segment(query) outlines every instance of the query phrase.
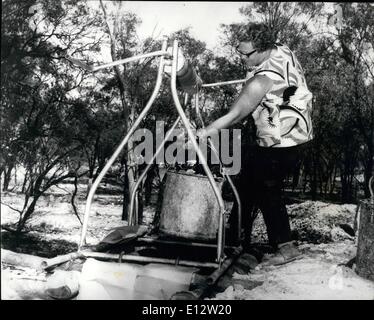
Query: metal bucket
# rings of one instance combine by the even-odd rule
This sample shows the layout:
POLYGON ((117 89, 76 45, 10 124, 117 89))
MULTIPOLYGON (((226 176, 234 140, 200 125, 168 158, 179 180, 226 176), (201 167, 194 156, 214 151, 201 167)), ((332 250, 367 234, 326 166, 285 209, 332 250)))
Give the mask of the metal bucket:
MULTIPOLYGON (((166 179, 161 212, 159 233, 166 235, 181 238, 197 240, 210 241, 215 240, 217 236, 220 210, 219 205, 210 182, 206 176, 195 175, 182 173, 168 172, 166 179)), ((215 179, 220 189, 222 189, 223 179, 215 179)))
POLYGON ((195 70, 190 62, 186 60, 182 68, 182 69, 177 72, 177 79, 179 84, 185 92, 189 93, 190 94, 195 94, 196 92, 196 88, 203 83, 201 79, 197 74, 195 70))

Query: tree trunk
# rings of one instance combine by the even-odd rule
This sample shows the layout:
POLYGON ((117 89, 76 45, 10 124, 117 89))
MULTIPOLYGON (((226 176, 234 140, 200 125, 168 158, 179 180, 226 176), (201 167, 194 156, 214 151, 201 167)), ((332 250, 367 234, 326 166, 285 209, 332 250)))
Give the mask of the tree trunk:
POLYGON ((14 252, 9 250, 1 249, 1 258, 4 263, 20 267, 32 268, 38 270, 42 270, 42 263, 44 259, 41 257, 36 256, 27 254, 19 253, 14 252))
POLYGON ((89 177, 87 185, 86 194, 86 199, 88 198, 89 192, 92 186, 93 182, 93 178, 91 177, 89 177))
MULTIPOLYGON (((100 134, 96 137, 94 148, 94 153, 92 157, 91 158, 89 152, 86 152, 88 161, 89 170, 88 179, 88 183, 86 193, 86 200, 93 183, 94 178, 94 174, 96 162, 96 160, 100 160, 98 158, 99 150, 100 134)), ((98 175, 99 169, 97 169, 96 173, 96 177, 98 175)))
POLYGON ((3 191, 7 191, 9 187, 9 185, 11 178, 11 173, 13 169, 14 166, 12 165, 8 166, 10 167, 5 168, 4 173, 3 190, 3 191))
POLYGON ((27 221, 35 210, 35 206, 38 200, 41 195, 39 192, 36 196, 35 194, 34 197, 31 203, 27 209, 25 213, 20 219, 17 225, 16 233, 21 233, 24 228, 27 221))
POLYGON ((17 177, 17 168, 15 165, 14 168, 15 169, 14 172, 14 186, 17 186, 18 181, 16 180, 18 180, 17 177))
POLYGON ((72 206, 74 213, 77 217, 81 225, 82 225, 82 222, 79 215, 78 208, 76 207, 75 200, 76 195, 77 197, 78 189, 78 176, 76 172, 74 179, 74 190, 72 194, 71 201, 72 206))
POLYGON ((26 171, 23 182, 22 186, 21 193, 25 193, 26 187, 28 176, 28 172, 26 171))
POLYGON ((149 205, 151 203, 152 189, 153 181, 155 178, 155 171, 157 167, 158 166, 153 165, 148 172, 144 183, 144 203, 145 205, 149 205))
POLYGON ((315 201, 317 197, 317 163, 315 154, 313 154, 312 167, 311 185, 311 192, 312 200, 315 201))
POLYGON ((356 271, 359 275, 363 277, 374 281, 374 218, 374 202, 370 202, 369 200, 362 201, 360 206, 361 208, 360 212, 358 240, 357 252, 356 261, 356 271))
MULTIPOLYGON (((127 145, 127 149, 126 178, 123 196, 123 205, 122 220, 129 220, 129 215, 133 213, 128 212, 131 198, 131 194, 134 189, 137 177, 137 169, 138 165, 136 164, 134 155, 133 150, 133 141, 131 136, 127 145)), ((140 214, 139 217, 140 219, 140 214)))
POLYGON ((128 201, 130 196, 129 185, 127 182, 128 177, 127 172, 127 165, 125 165, 125 169, 126 173, 125 176, 125 180, 123 188, 123 197, 122 216, 122 220, 128 220, 128 213, 129 201, 128 201))
POLYGON ((365 166, 364 171, 364 186, 365 198, 367 198, 370 196, 369 187, 369 181, 371 177, 374 173, 374 155, 371 151, 370 153, 370 157, 368 159, 367 165, 365 166))
POLYGON ((335 187, 336 180, 337 174, 337 169, 335 165, 334 167, 333 176, 331 181, 330 190, 329 195, 330 193, 330 198, 333 195, 335 187))
POLYGON ((345 174, 341 175, 342 190, 341 197, 341 201, 344 203, 348 202, 350 190, 348 180, 348 178, 345 174))

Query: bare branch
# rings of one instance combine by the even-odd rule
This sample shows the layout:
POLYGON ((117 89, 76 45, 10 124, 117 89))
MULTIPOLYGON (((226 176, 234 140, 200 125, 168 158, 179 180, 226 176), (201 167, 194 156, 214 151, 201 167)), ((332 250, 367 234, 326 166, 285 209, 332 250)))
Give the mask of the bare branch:
POLYGON ((0 203, 4 205, 17 212, 21 214, 24 212, 11 206, 1 201, 0 202, 0 203))

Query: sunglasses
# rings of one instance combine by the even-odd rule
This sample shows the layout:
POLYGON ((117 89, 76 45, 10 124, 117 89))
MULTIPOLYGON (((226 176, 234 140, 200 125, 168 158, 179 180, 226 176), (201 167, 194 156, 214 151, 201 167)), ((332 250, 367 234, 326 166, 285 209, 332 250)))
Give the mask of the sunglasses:
POLYGON ((250 52, 246 53, 245 53, 241 51, 237 48, 236 47, 236 51, 241 55, 246 56, 244 57, 248 58, 254 53, 258 50, 255 49, 250 52))

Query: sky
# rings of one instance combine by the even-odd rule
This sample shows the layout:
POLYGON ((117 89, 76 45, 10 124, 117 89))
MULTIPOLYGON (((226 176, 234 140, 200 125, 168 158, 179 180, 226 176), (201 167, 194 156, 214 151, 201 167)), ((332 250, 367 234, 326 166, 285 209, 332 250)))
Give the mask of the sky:
MULTIPOLYGON (((244 17, 239 14, 239 8, 249 3, 247 2, 226 2, 194 1, 190 2, 174 1, 123 1, 122 5, 124 10, 133 12, 139 16, 142 22, 138 29, 138 33, 141 39, 152 35, 156 37, 164 35, 168 35, 173 32, 189 26, 191 26, 191 33, 197 39, 206 43, 208 48, 212 50, 217 46, 219 38, 219 26, 222 22, 226 24, 244 21, 244 17)), ((105 5, 110 2, 104 1, 105 5)))

